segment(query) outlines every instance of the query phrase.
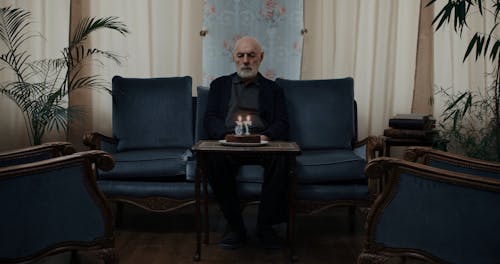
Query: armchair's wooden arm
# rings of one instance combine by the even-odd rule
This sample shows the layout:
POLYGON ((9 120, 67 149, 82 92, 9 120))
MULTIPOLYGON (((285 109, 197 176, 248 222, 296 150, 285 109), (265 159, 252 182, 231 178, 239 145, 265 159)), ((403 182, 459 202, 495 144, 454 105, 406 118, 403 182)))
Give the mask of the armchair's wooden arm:
POLYGON ((366 157, 367 161, 369 161, 382 156, 384 155, 384 140, 385 140, 383 136, 369 136, 366 140, 366 146, 367 144, 366 151, 366 157))
POLYGON ((106 152, 98 150, 90 150, 88 151, 76 152, 76 153, 64 156, 33 162, 16 165, 8 166, 0 168, 0 176, 2 176, 13 173, 16 174, 23 171, 37 167, 44 168, 52 166, 56 167, 67 162, 69 162, 80 159, 86 159, 95 164, 97 168, 107 171, 113 169, 115 162, 111 155, 106 152))
POLYGON ((22 148, 1 152, 0 153, 0 160, 4 159, 8 159, 27 156, 43 152, 50 152, 52 155, 52 157, 56 157, 71 154, 76 152, 75 148, 73 147, 71 143, 67 142, 50 142, 39 145, 22 148))
POLYGON ((108 142, 106 143, 113 144, 117 144, 118 142, 115 138, 103 135, 103 134, 96 132, 85 132, 83 136, 83 144, 93 150, 97 150, 101 149, 101 141, 108 142))
POLYGON ((494 172, 500 173, 500 163, 488 161, 472 158, 462 155, 430 148, 431 147, 409 147, 406 151, 404 155, 404 160, 415 162, 419 162, 423 164, 427 164, 430 159, 440 160, 445 161, 449 163, 458 165, 464 167, 473 167, 483 169, 494 172))
MULTIPOLYGON (((358 148, 365 145, 365 157, 367 162, 376 158, 384 155, 384 137, 376 136, 370 136, 366 138, 353 144, 354 148, 358 148)), ((372 193, 374 199, 377 194, 380 193, 383 183, 383 179, 378 179, 368 178, 368 188, 371 195, 372 193)))

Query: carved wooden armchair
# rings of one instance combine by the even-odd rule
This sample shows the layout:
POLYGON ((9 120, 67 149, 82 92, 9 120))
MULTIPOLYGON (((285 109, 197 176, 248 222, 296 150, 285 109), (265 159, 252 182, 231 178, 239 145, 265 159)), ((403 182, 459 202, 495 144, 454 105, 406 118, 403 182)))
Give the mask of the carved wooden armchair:
POLYGON ((385 185, 372 206, 367 219, 367 234, 363 249, 358 259, 358 263, 384 263, 393 257, 405 258, 412 257, 432 263, 497 263, 500 259, 500 214, 497 208, 500 203, 500 164, 469 158, 459 155, 422 147, 410 147, 404 157, 410 161, 392 158, 377 158, 367 164, 366 171, 369 178, 376 180, 385 177, 385 185))
POLYGON ((63 153, 65 149, 68 151, 69 144, 50 144, 0 153, 0 160, 18 164, 0 167, 0 206, 2 213, 0 220, 0 263, 35 262, 45 257, 68 251, 73 252, 84 250, 96 251, 99 257, 106 263, 116 263, 118 259, 114 252, 114 241, 111 210, 103 195, 98 189, 95 181, 94 166, 107 171, 113 167, 113 161, 110 155, 101 151, 93 151, 81 152, 53 158, 53 153, 63 153), (39 160, 26 163, 31 158, 39 160), (38 159, 46 154, 46 158, 38 159))

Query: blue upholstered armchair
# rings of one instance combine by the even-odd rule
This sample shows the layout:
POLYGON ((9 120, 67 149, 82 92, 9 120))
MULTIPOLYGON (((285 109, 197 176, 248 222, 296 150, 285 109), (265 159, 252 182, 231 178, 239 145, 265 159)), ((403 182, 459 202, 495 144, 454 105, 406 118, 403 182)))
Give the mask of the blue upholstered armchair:
POLYGON ((186 206, 194 203, 194 185, 186 180, 186 165, 190 155, 189 150, 193 143, 192 77, 150 78, 126 78, 115 76, 112 81, 112 97, 113 102, 112 113, 113 136, 106 136, 97 132, 85 134, 83 143, 93 149, 100 149, 109 152, 115 160, 115 168, 107 172, 98 171, 97 182, 100 188, 111 201, 130 203, 151 211, 165 212, 186 206))
POLYGON ((392 257, 408 258, 413 257, 432 263, 500 263, 500 215, 498 208, 500 201, 500 163, 487 162, 428 148, 412 147, 404 155, 408 161, 392 158, 380 158, 372 160, 366 167, 368 177, 374 179, 384 179, 385 184, 380 193, 375 194, 377 198, 370 210, 367 221, 367 235, 363 250, 358 259, 358 263, 384 263, 392 257))
POLYGON ((65 150, 70 152, 71 146, 67 143, 51 143, 38 146, 0 153, 0 161, 2 165, 0 169, 0 206, 2 213, 0 220, 0 263, 17 263, 26 261, 31 263, 48 256, 67 251, 75 252, 79 250, 98 250, 98 256, 102 258, 105 263, 116 263, 118 259, 114 252, 114 241, 111 210, 103 195, 98 189, 95 182, 94 166, 105 170, 113 167, 112 157, 101 151, 89 151, 60 156, 65 150), (7 160, 11 165, 5 166, 7 160))

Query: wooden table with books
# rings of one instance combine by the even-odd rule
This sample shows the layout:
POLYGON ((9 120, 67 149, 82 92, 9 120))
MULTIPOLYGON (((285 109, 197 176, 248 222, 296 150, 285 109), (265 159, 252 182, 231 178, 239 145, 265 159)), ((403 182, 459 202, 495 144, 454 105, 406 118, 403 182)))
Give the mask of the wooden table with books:
POLYGON ((438 136, 438 132, 435 128, 435 120, 431 115, 413 114, 397 114, 389 120, 389 128, 384 130, 384 156, 391 156, 391 146, 433 146, 436 138, 438 136))

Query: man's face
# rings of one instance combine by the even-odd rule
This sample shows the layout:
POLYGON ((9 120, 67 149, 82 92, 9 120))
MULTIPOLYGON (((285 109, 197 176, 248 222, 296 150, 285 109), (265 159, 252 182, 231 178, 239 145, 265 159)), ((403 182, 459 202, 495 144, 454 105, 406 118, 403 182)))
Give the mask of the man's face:
POLYGON ((245 79, 249 79, 253 78, 257 75, 260 64, 263 58, 263 53, 260 49, 257 43, 250 40, 243 40, 238 43, 233 54, 233 59, 235 63, 237 73, 241 78, 245 79))

